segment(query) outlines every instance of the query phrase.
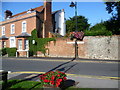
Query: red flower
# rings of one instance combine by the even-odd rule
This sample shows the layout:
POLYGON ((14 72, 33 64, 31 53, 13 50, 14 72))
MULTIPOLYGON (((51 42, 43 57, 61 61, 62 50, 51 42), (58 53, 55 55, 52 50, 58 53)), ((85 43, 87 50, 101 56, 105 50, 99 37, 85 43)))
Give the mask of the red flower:
POLYGON ((59 73, 57 76, 60 77, 59 73))
POLYGON ((46 82, 46 83, 50 81, 46 79, 43 81, 46 82))
POLYGON ((57 88, 60 84, 60 82, 56 82, 56 86, 57 88))
POLYGON ((51 84, 54 85, 54 81, 50 81, 51 84))
POLYGON ((62 81, 62 79, 58 79, 55 81, 60 82, 62 81))
POLYGON ((53 76, 50 78, 53 80, 56 78, 53 76))
POLYGON ((68 78, 64 77, 63 76, 63 80, 66 80, 68 78))
POLYGON ((47 78, 48 77, 42 76, 41 79, 43 80, 47 78))

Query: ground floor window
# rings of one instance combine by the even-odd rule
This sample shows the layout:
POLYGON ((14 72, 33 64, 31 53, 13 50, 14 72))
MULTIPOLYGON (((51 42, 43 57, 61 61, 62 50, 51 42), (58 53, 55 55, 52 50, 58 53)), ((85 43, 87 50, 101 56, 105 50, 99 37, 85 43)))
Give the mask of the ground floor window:
POLYGON ((18 50, 22 50, 22 39, 19 39, 18 42, 18 50))
POLYGON ((10 37, 10 48, 15 47, 16 47, 16 42, 15 37, 10 37))
POLYGON ((29 40, 25 40, 24 44, 25 42, 25 49, 27 49, 28 51, 29 47, 29 40))
POLYGON ((6 48, 6 41, 2 41, 2 48, 6 48))

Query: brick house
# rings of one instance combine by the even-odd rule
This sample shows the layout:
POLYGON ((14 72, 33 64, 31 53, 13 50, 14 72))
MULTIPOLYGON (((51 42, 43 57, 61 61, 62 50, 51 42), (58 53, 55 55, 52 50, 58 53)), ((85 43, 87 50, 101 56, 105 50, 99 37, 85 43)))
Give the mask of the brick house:
POLYGON ((15 15, 12 15, 12 12, 8 10, 5 11, 5 20, 1 22, 0 23, 1 30, 0 35, 1 36, 0 39, 0 47, 3 48, 7 47, 12 48, 16 47, 17 49, 18 54, 19 52, 19 56, 26 56, 29 49, 29 41, 25 38, 31 36, 31 34, 32 30, 36 29, 37 30, 38 38, 42 38, 51 37, 50 32, 54 31, 53 30, 52 14, 51 9, 51 4, 53 3, 45 1, 44 0, 44 5, 36 8, 31 9, 27 11, 22 12, 15 15))

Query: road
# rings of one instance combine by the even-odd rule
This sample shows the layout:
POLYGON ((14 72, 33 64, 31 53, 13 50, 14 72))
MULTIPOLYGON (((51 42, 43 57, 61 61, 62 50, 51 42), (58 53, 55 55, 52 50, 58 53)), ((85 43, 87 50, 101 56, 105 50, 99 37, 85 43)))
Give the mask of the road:
POLYGON ((3 58, 2 61, 2 69, 5 70, 14 72, 27 71, 31 71, 36 72, 34 71, 41 72, 46 72, 52 70, 58 70, 63 71, 67 73, 74 74, 86 75, 101 76, 118 77, 118 63, 102 63, 86 62, 80 62, 68 60, 65 60, 66 62, 55 60, 56 61, 44 61, 43 59, 39 60, 40 59, 34 60, 24 60, 24 58, 20 58, 16 60, 16 58, 3 58))

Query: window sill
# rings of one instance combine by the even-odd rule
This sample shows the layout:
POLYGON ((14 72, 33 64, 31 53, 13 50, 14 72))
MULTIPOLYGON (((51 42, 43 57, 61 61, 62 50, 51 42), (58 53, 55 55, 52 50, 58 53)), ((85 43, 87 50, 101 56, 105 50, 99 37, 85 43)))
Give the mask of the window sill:
POLYGON ((30 51, 27 49, 25 50, 16 50, 19 51, 30 51))

